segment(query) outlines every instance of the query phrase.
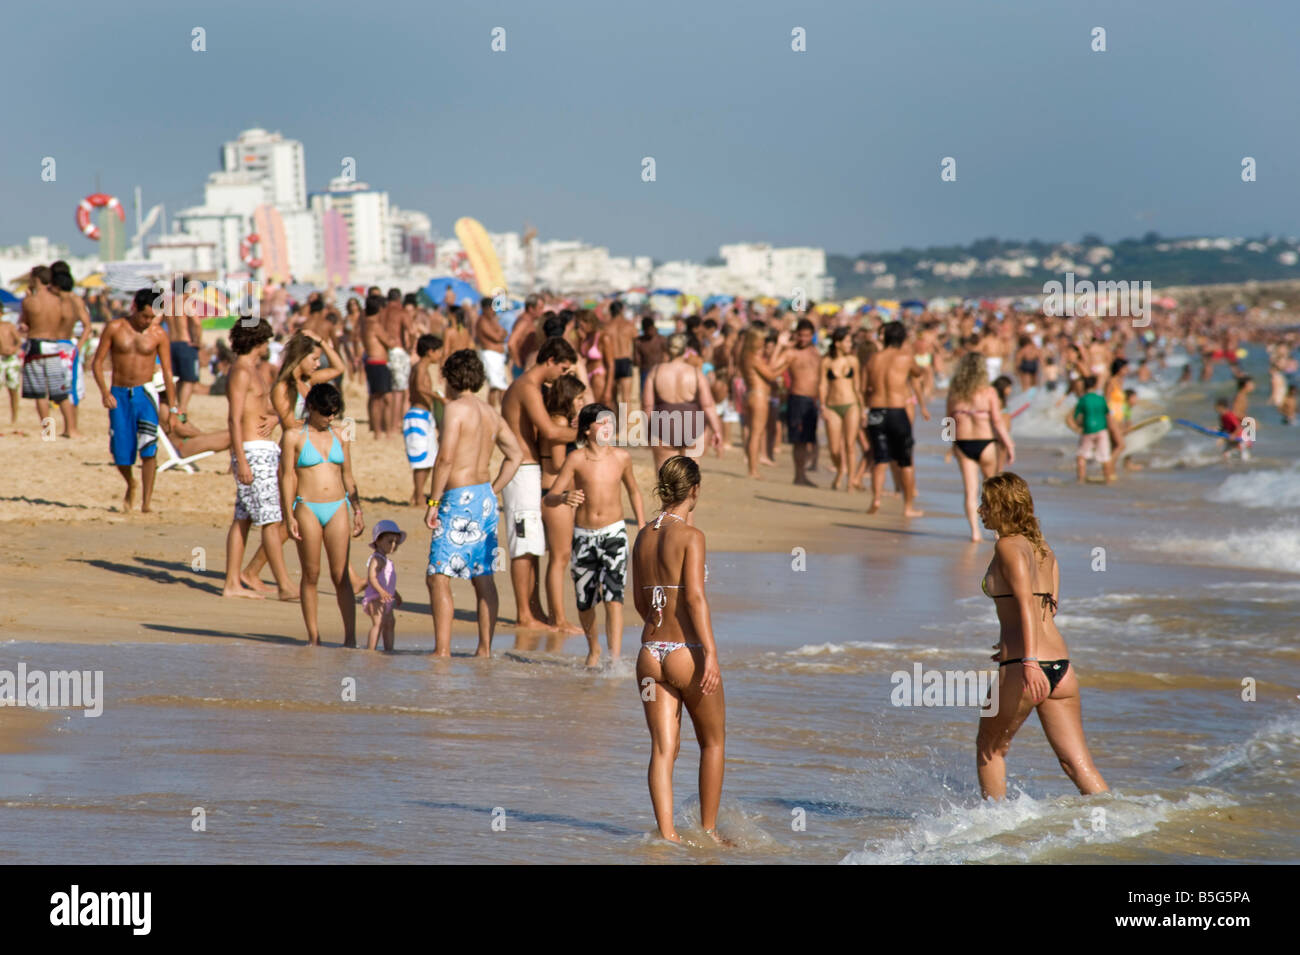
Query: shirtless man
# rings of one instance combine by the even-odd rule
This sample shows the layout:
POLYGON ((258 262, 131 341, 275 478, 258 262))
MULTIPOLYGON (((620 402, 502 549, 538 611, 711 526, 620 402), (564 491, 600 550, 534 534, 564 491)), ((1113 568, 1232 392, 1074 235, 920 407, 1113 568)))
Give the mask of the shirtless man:
POLYGON ((541 331, 542 300, 540 295, 530 294, 525 301, 525 307, 512 326, 507 342, 507 351, 515 376, 518 377, 529 365, 530 359, 537 350, 541 331))
POLYGON ((369 395, 368 408, 371 430, 376 439, 387 436, 397 419, 390 419, 389 412, 391 402, 388 396, 394 387, 393 378, 388 361, 389 349, 399 341, 388 333, 380 314, 384 307, 384 301, 377 296, 367 296, 361 326, 361 336, 364 365, 369 395))
POLYGON ((178 298, 172 295, 166 318, 168 329, 172 367, 179 381, 178 404, 181 414, 187 414, 189 403, 199 379, 199 344, 202 339, 202 313, 206 304, 202 297, 183 296, 178 298))
POLYGON ((497 547, 498 495, 516 473, 524 453, 502 416, 474 394, 484 385, 484 370, 478 355, 469 348, 450 355, 442 366, 448 395, 424 523, 433 531, 426 576, 435 631, 435 655, 450 657, 454 603, 451 592, 451 577, 473 580, 477 605, 478 645, 475 656, 490 657, 498 610, 498 596, 493 575, 497 547), (494 447, 505 456, 495 479, 489 484, 489 467, 494 447))
POLYGON ((387 361, 392 381, 392 389, 385 398, 388 408, 388 428, 395 430, 398 422, 402 421, 407 406, 411 360, 408 348, 413 347, 411 319, 403 304, 400 288, 389 288, 387 305, 382 316, 382 321, 389 340, 393 342, 388 348, 387 361))
POLYGON ((633 359, 634 343, 637 336, 636 326, 624 314, 624 303, 616 299, 608 307, 609 320, 606 326, 609 338, 614 367, 615 397, 616 401, 630 410, 633 395, 634 377, 633 359))
POLYGON ((1101 332, 1097 331, 1093 336, 1092 342, 1086 348, 1087 373, 1097 377, 1101 391, 1104 395, 1110 376, 1111 363, 1114 357, 1113 351, 1103 338, 1101 332))
POLYGON ((510 385, 507 350, 507 335, 499 320, 491 298, 482 298, 480 315, 474 326, 474 340, 485 369, 489 403, 495 408, 500 409, 502 395, 510 385))
POLYGON ((52 283, 50 288, 59 298, 61 303, 60 354, 68 374, 70 386, 72 436, 80 436, 78 429, 78 407, 84 396, 83 351, 92 332, 89 312, 82 298, 74 293, 75 283, 69 267, 65 261, 57 261, 51 265, 52 283))
POLYGON ((791 384, 787 400, 787 424, 794 462, 794 484, 812 487, 816 486, 807 476, 806 472, 817 443, 817 428, 821 413, 820 400, 820 372, 822 357, 813 343, 815 329, 811 321, 805 318, 798 321, 794 351, 788 356, 791 384))
POLYGON ((907 331, 900 321, 885 324, 882 336, 884 348, 870 358, 866 370, 865 396, 868 404, 867 435, 873 458, 872 477, 873 501, 868 513, 873 514, 879 510, 886 471, 891 462, 901 469, 904 500, 904 517, 921 517, 923 512, 914 507, 916 491, 912 451, 914 442, 911 422, 906 410, 907 390, 911 388, 925 421, 931 419, 917 384, 923 371, 916 365, 912 351, 903 347, 907 331))
POLYGON ((0 386, 8 390, 11 410, 11 424, 16 423, 21 385, 22 360, 18 352, 24 338, 18 328, 16 320, 12 321, 7 318, 0 318, 0 386))
POLYGON ((291 585, 283 554, 282 510, 279 487, 280 444, 268 438, 277 419, 270 401, 270 389, 262 368, 273 332, 269 323, 263 319, 253 326, 237 322, 230 331, 230 344, 235 356, 228 378, 228 415, 236 489, 234 516, 227 537, 226 581, 222 596, 262 598, 263 594, 256 589, 262 560, 255 558, 241 574, 241 566, 251 525, 261 528, 260 554, 271 567, 281 601, 299 599, 291 585))
POLYGON ((441 392, 442 382, 434 383, 433 376, 443 353, 444 340, 428 333, 417 340, 417 362, 413 365, 409 390, 409 409, 403 418, 403 435, 409 464, 412 470, 414 486, 411 502, 415 506, 427 500, 424 487, 431 474, 438 447, 438 434, 435 421, 434 401, 445 402, 441 392))
POLYGON ((122 508, 130 513, 134 502, 135 483, 132 469, 138 453, 141 463, 143 492, 140 511, 149 513, 156 471, 157 432, 159 424, 159 410, 143 386, 153 379, 155 359, 162 364, 167 405, 173 414, 178 414, 172 380, 169 343, 167 333, 156 323, 152 306, 154 290, 140 289, 135 293, 132 311, 128 317, 113 320, 105 327, 92 363, 93 373, 110 418, 110 447, 114 462, 127 485, 122 508), (104 364, 112 356, 113 385, 110 389, 105 380, 104 364))
POLYGON ((569 371, 577 363, 577 354, 565 338, 548 338, 538 351, 536 363, 513 382, 503 395, 501 412, 522 449, 522 457, 517 472, 505 487, 503 495, 513 590, 516 602, 518 626, 522 629, 554 629, 542 609, 539 591, 538 558, 545 553, 545 535, 541 517, 541 472, 539 444, 541 440, 571 442, 576 440, 576 429, 555 424, 545 407, 541 384, 553 381, 569 371))
POLYGON ((64 428, 63 437, 79 437, 73 417, 70 376, 61 356, 60 339, 64 338, 65 320, 61 298, 51 289, 52 273, 47 266, 37 266, 32 270, 29 292, 22 301, 19 331, 25 331, 26 337, 22 375, 23 397, 35 400, 38 417, 42 423, 48 419, 50 401, 58 406, 63 418, 64 428))

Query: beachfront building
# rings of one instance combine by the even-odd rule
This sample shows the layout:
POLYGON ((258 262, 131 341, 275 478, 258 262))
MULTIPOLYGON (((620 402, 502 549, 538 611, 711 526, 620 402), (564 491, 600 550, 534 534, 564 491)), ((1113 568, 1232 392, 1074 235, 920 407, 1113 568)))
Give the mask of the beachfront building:
POLYGON ((14 280, 29 273, 33 267, 61 259, 67 261, 73 273, 79 279, 101 269, 102 264, 98 256, 73 257, 66 245, 53 243, 46 236, 31 236, 25 244, 0 247, 0 285, 10 287, 14 280))
MULTIPOLYGON (((246 272, 247 268, 241 259, 240 247, 242 239, 251 232, 254 209, 265 201, 265 191, 262 179, 251 171, 215 172, 208 176, 203 205, 182 209, 174 216, 174 226, 193 241, 212 244, 215 248, 216 268, 224 272, 246 272)), ((170 262, 167 248, 150 248, 150 260, 170 262)))
POLYGON ((330 209, 339 211, 348 227, 349 264, 353 279, 363 282, 388 274, 392 266, 390 247, 392 238, 388 192, 371 189, 367 183, 337 177, 331 180, 326 190, 309 194, 309 204, 318 221, 321 214, 330 209))
POLYGON ((271 133, 259 127, 240 132, 234 141, 224 143, 221 152, 223 172, 244 172, 258 182, 262 189, 262 202, 277 207, 283 216, 287 212, 306 208, 307 202, 304 147, 300 141, 286 139, 279 132, 271 133))
POLYGON ((419 211, 402 209, 393 204, 389 209, 389 250, 392 266, 397 270, 411 264, 426 264, 426 249, 433 249, 431 218, 419 211))
POLYGON ((188 276, 204 281, 219 278, 219 251, 215 242, 202 240, 183 233, 174 233, 160 237, 146 246, 146 258, 152 262, 164 263, 170 271, 179 271, 188 276))
POLYGON ((738 295, 768 295, 779 298, 791 298, 800 289, 808 300, 826 300, 834 297, 834 279, 826 274, 826 258, 824 249, 807 247, 774 248, 766 243, 741 243, 721 246, 719 252, 726 264, 725 269, 729 287, 709 290, 738 295))

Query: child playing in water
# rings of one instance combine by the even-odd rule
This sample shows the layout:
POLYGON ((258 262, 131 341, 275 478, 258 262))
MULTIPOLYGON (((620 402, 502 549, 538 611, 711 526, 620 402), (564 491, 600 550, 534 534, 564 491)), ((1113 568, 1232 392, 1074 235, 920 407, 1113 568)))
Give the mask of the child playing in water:
POLYGON ((1249 443, 1241 439, 1243 435, 1243 425, 1242 420, 1229 406, 1229 402, 1225 399, 1221 398, 1215 401, 1215 409, 1219 416, 1220 430, 1229 436, 1223 442, 1223 457, 1225 461, 1229 459, 1234 450, 1239 450, 1242 460, 1250 460, 1249 443))
POLYGON ((367 582, 363 597, 363 609, 371 617, 372 623, 369 633, 369 650, 376 650, 382 634, 385 651, 392 652, 395 640, 395 609, 402 604, 401 594, 395 588, 396 572, 390 556, 407 537, 392 520, 382 520, 375 524, 372 531, 372 545, 374 549, 367 566, 367 582))
POLYGON ((620 658, 628 545, 620 485, 626 487, 638 529, 645 525, 641 496, 633 473, 631 456, 627 450, 612 446, 615 426, 614 412, 605 405, 595 403, 584 406, 577 419, 578 448, 567 456, 544 501, 550 505, 567 504, 576 508, 570 569, 573 577, 581 625, 588 641, 587 668, 599 664, 600 650, 594 605, 605 602, 607 638, 612 662, 620 658))

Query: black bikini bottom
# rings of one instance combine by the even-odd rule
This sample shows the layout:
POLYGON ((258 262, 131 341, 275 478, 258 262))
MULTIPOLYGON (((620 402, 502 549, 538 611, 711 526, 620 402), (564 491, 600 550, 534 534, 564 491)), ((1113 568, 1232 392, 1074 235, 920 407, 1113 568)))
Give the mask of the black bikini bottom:
POLYGON ((959 452, 964 456, 973 461, 978 462, 983 452, 988 445, 992 443, 994 439, 966 439, 964 440, 955 440, 954 444, 959 452))
MULTIPOLYGON (((1047 677, 1050 688, 1049 692, 1053 692, 1066 673, 1069 663, 1069 659, 1050 661, 1038 661, 1041 669, 1047 677)), ((1022 657, 999 662, 1000 667, 1023 662, 1022 657)))

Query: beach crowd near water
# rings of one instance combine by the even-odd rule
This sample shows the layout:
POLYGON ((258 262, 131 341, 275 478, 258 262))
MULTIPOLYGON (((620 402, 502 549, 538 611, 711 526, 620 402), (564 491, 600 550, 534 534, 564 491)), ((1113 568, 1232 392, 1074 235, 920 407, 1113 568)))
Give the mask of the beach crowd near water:
POLYGON ((121 298, 79 296, 66 265, 35 268, 17 320, 0 322, 0 374, 16 421, 19 398, 35 401, 38 419, 75 441, 88 414, 108 414, 111 458, 124 483, 122 511, 150 511, 161 456, 229 455, 234 509, 226 540, 224 597, 299 601, 308 644, 340 631, 344 647, 357 647, 359 625, 371 651, 400 645, 395 613, 403 604, 392 556, 400 547, 429 547, 425 578, 437 656, 452 655, 453 579, 470 581, 479 656, 490 656, 499 615, 495 574, 508 574, 519 630, 586 637, 585 667, 618 665, 628 593, 643 627, 635 664, 638 691, 652 740, 649 782, 659 833, 675 841, 671 778, 685 705, 700 743, 700 822, 716 840, 725 743, 723 672, 706 596, 706 531, 693 517, 714 460, 739 455, 751 480, 819 489, 868 514, 894 512, 918 526, 947 521, 921 508, 915 461, 919 437, 941 440, 962 481, 964 514, 953 540, 997 541, 980 588, 995 606, 1001 632, 993 657, 1002 675, 994 716, 981 720, 976 748, 980 791, 989 798, 1005 796, 1005 756, 1013 734, 1035 709, 1063 770, 1083 795, 1108 789, 1084 742, 1079 682, 1056 624, 1061 571, 1034 515, 1033 490, 1015 471, 1017 418, 1028 406, 1047 410, 1078 434, 1074 463, 1079 496, 1145 467, 1143 388, 1171 371, 1174 351, 1187 356, 1178 383, 1208 382, 1222 366, 1231 372, 1231 390, 1203 407, 1195 424, 1213 436, 1224 459, 1245 463, 1269 429, 1295 424, 1299 332, 1243 322, 1241 312, 1157 308, 1138 321, 1102 304, 1091 314, 1061 316, 1009 299, 894 310, 849 310, 830 304, 730 299, 686 315, 657 313, 616 296, 590 300, 534 293, 507 316, 492 296, 431 302, 413 292, 375 287, 344 300, 319 291, 293 302, 283 287, 268 290, 256 317, 236 320, 223 338, 205 337, 201 318, 149 288, 121 298), (364 457, 410 473, 409 519, 369 522, 353 462, 364 457), (203 432, 187 416, 194 394, 225 396, 228 426, 203 432), (1267 380, 1240 370, 1248 346, 1267 351, 1267 380), (654 464, 654 486, 640 487, 633 467, 647 447, 654 464), (334 593, 340 622, 319 609, 321 587, 334 593), (301 573, 293 579, 283 553, 292 539, 301 573), (364 386, 364 407, 348 408, 343 395, 364 386), (352 552, 355 538, 369 544, 364 564, 352 552), (579 619, 565 616, 572 596, 579 619))

